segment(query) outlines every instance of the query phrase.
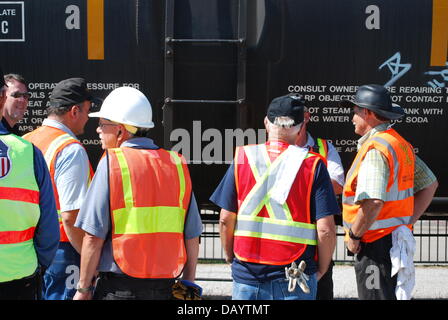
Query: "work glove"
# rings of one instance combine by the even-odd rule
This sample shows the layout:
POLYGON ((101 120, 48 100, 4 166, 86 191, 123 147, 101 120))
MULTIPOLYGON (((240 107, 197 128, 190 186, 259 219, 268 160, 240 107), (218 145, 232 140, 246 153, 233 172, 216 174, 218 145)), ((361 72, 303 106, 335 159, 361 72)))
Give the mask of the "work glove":
POLYGON ((178 280, 172 287, 172 289, 173 299, 178 300, 202 300, 202 288, 198 285, 194 283, 187 280, 178 280))

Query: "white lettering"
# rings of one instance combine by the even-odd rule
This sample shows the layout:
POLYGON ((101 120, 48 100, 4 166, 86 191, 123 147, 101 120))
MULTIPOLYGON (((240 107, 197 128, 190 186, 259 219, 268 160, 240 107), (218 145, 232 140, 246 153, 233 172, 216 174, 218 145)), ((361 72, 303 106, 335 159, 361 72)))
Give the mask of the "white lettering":
POLYGON ((195 307, 191 306, 187 306, 187 304, 186 304, 182 307, 178 307, 177 312, 178 315, 203 315, 207 318, 210 314, 211 310, 212 307, 208 307, 196 306, 195 307))
POLYGON ((69 30, 77 29, 78 31, 80 28, 80 10, 78 6, 74 5, 70 5, 66 7, 65 13, 70 15, 66 18, 66 28, 69 30))
POLYGON ((370 5, 366 8, 365 12, 366 14, 370 14, 367 18, 365 22, 365 25, 368 30, 379 29, 380 29, 380 10, 378 6, 374 5, 370 5))
POLYGON ((8 26, 8 22, 6 21, 2 21, 1 24, 1 29, 0 29, 2 34, 8 34, 9 30, 8 26))
POLYGON ((0 16, 15 16, 16 14, 16 9, 2 9, 4 10, 0 11, 0 16))

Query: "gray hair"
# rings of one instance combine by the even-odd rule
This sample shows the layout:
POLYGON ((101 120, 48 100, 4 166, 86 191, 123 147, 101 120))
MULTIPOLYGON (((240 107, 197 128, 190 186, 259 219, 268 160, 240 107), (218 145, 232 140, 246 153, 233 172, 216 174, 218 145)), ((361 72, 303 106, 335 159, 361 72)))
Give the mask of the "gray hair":
POLYGON ((297 135, 300 130, 301 130, 303 123, 303 122, 299 124, 295 125, 294 124, 294 120, 288 117, 276 117, 273 123, 268 120, 268 126, 269 126, 271 130, 275 130, 276 134, 281 137, 289 137, 297 135))
POLYGON ((286 116, 282 116, 280 117, 276 117, 273 124, 279 127, 286 128, 290 128, 294 126, 294 120, 291 118, 286 116))

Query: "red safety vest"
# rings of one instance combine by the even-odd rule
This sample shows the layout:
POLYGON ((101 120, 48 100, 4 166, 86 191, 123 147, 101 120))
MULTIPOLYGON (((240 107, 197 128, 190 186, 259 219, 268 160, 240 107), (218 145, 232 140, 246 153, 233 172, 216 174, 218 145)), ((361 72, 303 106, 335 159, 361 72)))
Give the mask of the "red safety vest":
MULTIPOLYGON (((55 180, 55 166, 57 157, 64 148, 69 145, 75 143, 82 145, 79 141, 67 133, 60 129, 49 126, 42 126, 22 137, 31 142, 42 151, 50 173, 58 214, 60 229, 60 242, 69 242, 69 240, 64 229, 61 215, 59 198, 55 180)), ((89 184, 93 176, 93 170, 89 162, 90 171, 89 176, 89 184)))
POLYGON ((382 209, 373 224, 363 236, 361 241, 366 242, 372 242, 389 234, 400 225, 406 225, 411 229, 412 227, 409 222, 413 214, 414 204, 413 189, 414 183, 414 169, 415 157, 413 151, 413 147, 405 140, 393 129, 388 130, 374 134, 370 139, 363 144, 356 157, 348 173, 345 185, 343 191, 343 218, 344 228, 346 232, 346 242, 348 239, 348 231, 355 220, 360 205, 354 203, 356 191, 358 174, 362 162, 369 150, 375 149, 381 152, 387 160, 389 168, 389 178, 386 191, 387 198, 382 209))
POLYGON ((310 212, 310 198, 316 166, 321 157, 310 152, 302 163, 291 188, 285 204, 281 205, 270 198, 268 192, 272 187, 269 183, 269 176, 275 175, 282 158, 282 153, 272 163, 268 156, 266 144, 237 147, 235 157, 235 180, 237 192, 238 204, 237 222, 234 234, 234 253, 239 260, 256 263, 272 265, 281 265, 288 264, 297 259, 302 255, 308 245, 317 245, 317 237, 316 224, 311 221, 310 212))
POLYGON ((180 275, 187 259, 184 238, 184 225, 192 191, 190 175, 184 158, 175 152, 162 149, 154 150, 123 147, 107 150, 109 170, 110 198, 110 205, 112 225, 112 244, 114 259, 122 271, 127 275, 138 278, 175 278, 180 275))

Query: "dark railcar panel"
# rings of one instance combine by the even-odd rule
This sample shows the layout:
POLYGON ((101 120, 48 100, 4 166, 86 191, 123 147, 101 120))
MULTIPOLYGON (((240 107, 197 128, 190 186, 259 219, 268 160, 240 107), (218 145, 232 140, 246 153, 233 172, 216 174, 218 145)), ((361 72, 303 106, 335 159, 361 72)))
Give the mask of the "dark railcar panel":
MULTIPOLYGON (((52 85, 65 78, 82 75, 89 81, 95 94, 103 98, 116 86, 135 85, 147 95, 153 106, 153 115, 156 126, 151 135, 159 145, 164 145, 164 121, 169 121, 172 129, 167 147, 177 146, 188 157, 196 196, 201 205, 209 204, 208 199, 228 167, 230 149, 242 141, 232 136, 238 126, 248 130, 263 128, 263 120, 267 106, 272 98, 291 92, 300 92, 308 96, 313 118, 310 128, 314 135, 331 139, 339 150, 346 170, 354 157, 356 140, 350 114, 338 108, 337 97, 355 93, 339 91, 367 83, 391 83, 394 99, 409 112, 405 119, 395 127, 415 146, 419 156, 431 167, 440 181, 437 197, 448 197, 448 171, 443 168, 443 160, 448 157, 445 139, 448 121, 446 111, 447 101, 448 66, 430 66, 433 29, 433 5, 437 0, 396 0, 392 1, 366 0, 337 1, 325 0, 248 0, 246 21, 247 37, 243 44, 246 50, 245 100, 241 103, 173 103, 173 119, 164 119, 165 89, 165 50, 166 0, 104 0, 104 60, 88 60, 87 0, 24 0, 25 41, 0 41, 1 64, 5 72, 21 73, 29 81, 33 95, 30 101, 28 115, 20 125, 23 132, 30 131, 41 123, 52 85), (439 86, 437 93, 413 93, 409 91, 439 86), (75 19, 79 17, 79 29, 67 28, 75 19), (404 73, 400 76, 392 73, 394 66, 404 73), (68 6, 74 6, 80 13, 74 15, 68 6), (213 149, 214 144, 222 144, 221 148, 213 149), (435 101, 419 102, 424 98, 435 101)), ((201 41, 194 43, 173 42, 172 62, 173 66, 172 99, 197 100, 235 100, 237 95, 239 43, 206 43, 201 41)), ((175 39, 238 39, 239 0, 175 0, 173 27, 175 39)), ((96 132, 96 121, 91 119, 81 140, 85 143, 92 161, 95 165, 101 153, 96 132)), ((0 16, 0 21, 10 21, 10 33, 20 34, 20 12, 14 17, 0 16)), ((2 33, 0 40, 12 35, 2 33)), ((0 1, 0 9, 9 5, 0 1)), ((262 135, 257 135, 257 142, 263 141, 262 135)))

